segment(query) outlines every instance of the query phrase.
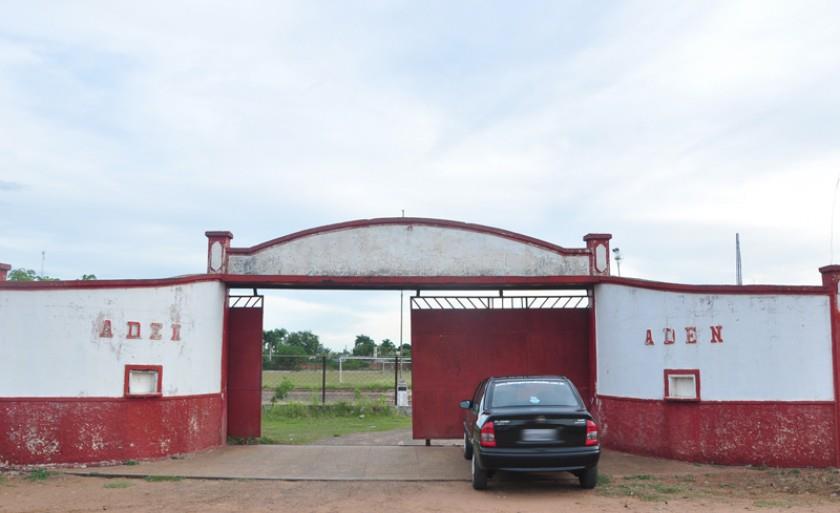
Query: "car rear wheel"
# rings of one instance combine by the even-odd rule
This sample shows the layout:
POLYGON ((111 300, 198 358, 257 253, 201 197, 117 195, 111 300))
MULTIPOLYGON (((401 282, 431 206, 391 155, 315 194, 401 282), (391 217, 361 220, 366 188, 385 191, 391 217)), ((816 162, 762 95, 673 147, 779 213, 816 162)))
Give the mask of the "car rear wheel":
POLYGON ((464 435, 463 450, 463 454, 464 458, 468 460, 472 458, 473 452, 473 448, 470 442, 466 433, 464 435))
POLYGON ((486 471, 480 467, 477 456, 473 451, 471 464, 472 482, 472 487, 476 490, 486 490, 488 477, 486 471))
POLYGON ((592 489, 597 485, 598 476, 597 465, 580 472, 578 476, 579 478, 581 488, 586 489, 592 489))

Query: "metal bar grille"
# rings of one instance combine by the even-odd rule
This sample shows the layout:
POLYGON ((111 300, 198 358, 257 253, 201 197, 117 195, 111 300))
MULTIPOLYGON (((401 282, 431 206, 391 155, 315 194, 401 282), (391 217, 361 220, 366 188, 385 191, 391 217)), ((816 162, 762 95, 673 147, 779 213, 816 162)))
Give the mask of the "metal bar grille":
POLYGON ((571 296, 491 296, 484 297, 472 296, 411 296, 411 310, 468 310, 491 309, 586 309, 591 307, 591 298, 587 295, 575 295, 571 296))
POLYGON ((228 296, 228 304, 229 308, 263 308, 263 295, 235 296, 228 296))

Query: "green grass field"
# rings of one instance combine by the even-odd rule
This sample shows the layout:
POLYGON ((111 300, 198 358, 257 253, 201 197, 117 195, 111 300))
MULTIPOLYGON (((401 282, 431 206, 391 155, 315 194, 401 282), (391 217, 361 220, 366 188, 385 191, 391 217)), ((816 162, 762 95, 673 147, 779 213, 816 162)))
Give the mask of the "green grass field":
POLYGON ((330 405, 317 405, 293 404, 264 407, 262 417, 262 436, 259 443, 274 444, 306 444, 322 439, 353 433, 384 431, 411 427, 411 417, 397 412, 391 407, 382 403, 364 402, 360 404, 341 403, 330 405))
MULTIPOLYGON (((389 391, 394 389, 394 376, 393 369, 379 370, 344 370, 339 382, 339 370, 327 369, 326 376, 326 390, 353 390, 357 389, 365 391, 389 391)), ((262 376, 263 388, 272 389, 281 383, 284 377, 292 381, 296 390, 321 390, 322 374, 320 369, 309 370, 288 371, 280 370, 264 370, 262 376)), ((411 371, 403 371, 402 377, 411 387, 411 371)))

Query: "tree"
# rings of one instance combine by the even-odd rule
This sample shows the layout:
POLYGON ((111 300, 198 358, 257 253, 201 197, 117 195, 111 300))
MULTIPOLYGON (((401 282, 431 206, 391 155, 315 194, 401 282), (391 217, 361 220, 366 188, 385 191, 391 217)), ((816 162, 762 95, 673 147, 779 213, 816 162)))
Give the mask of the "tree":
POLYGON ((302 331, 289 333, 286 339, 286 344, 292 347, 299 349, 303 354, 312 355, 317 355, 325 352, 324 348, 321 344, 318 336, 308 330, 306 331, 302 331))
POLYGON ((263 335, 264 350, 270 353, 272 353, 278 350, 280 346, 286 343, 286 339, 288 335, 288 331, 281 328, 276 328, 271 330, 264 330, 263 335))
POLYGON ((35 270, 29 269, 18 268, 10 271, 7 276, 7 280, 12 281, 54 281, 58 279, 54 278, 45 275, 38 275, 35 270))
POLYGON ((372 338, 366 335, 357 335, 355 341, 353 351, 353 356, 373 356, 374 350, 376 348, 376 344, 372 338))
POLYGON ((411 358, 411 344, 409 343, 404 343, 400 346, 399 350, 400 356, 403 357, 407 358, 411 358))
POLYGON ((394 356, 396 353, 396 347, 393 342, 389 339, 384 339, 379 346, 379 356, 394 356))
MULTIPOLYGON (((39 275, 35 270, 19 268, 11 270, 7 276, 7 280, 12 281, 57 281, 59 278, 54 278, 47 275, 39 275)), ((83 280, 96 280, 97 278, 95 274, 84 274, 78 279, 83 280)))

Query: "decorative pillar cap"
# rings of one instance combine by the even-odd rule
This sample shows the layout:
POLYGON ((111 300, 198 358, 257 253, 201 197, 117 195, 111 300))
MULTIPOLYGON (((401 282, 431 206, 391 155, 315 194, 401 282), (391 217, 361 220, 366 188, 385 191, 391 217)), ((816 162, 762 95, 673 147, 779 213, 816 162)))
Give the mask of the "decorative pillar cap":
POLYGON ((840 264, 832 264, 830 265, 824 266, 820 268, 819 267, 819 272, 823 274, 838 273, 840 273, 840 264))
POLYGON ((229 231, 206 231, 205 234, 208 238, 222 238, 233 239, 233 234, 229 231))
POLYGON ((588 233, 583 238, 584 241, 597 240, 609 240, 612 238, 612 234, 606 233, 588 233))

